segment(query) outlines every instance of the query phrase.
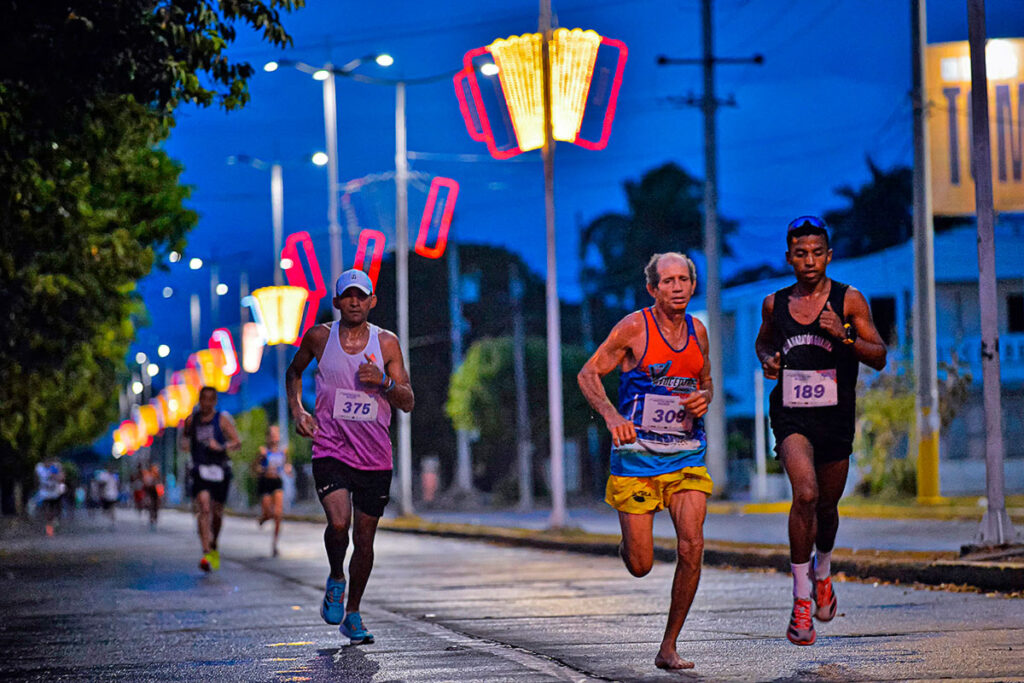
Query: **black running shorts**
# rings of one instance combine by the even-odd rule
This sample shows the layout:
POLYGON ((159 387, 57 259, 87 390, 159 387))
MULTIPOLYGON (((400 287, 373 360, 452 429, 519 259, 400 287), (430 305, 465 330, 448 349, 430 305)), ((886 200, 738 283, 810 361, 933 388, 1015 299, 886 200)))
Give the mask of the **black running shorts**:
POLYGON ((259 477, 257 485, 257 495, 260 496, 272 494, 274 492, 283 488, 283 483, 281 478, 277 477, 259 477))
POLYGON ((319 457, 312 460, 312 471, 318 497, 322 503, 325 497, 337 490, 344 489, 349 491, 355 508, 372 517, 381 517, 390 499, 390 489, 393 470, 362 470, 354 468, 332 457, 319 457))
POLYGON ((209 492, 212 501, 221 504, 225 504, 227 497, 232 474, 228 470, 220 481, 213 481, 205 479, 199 476, 197 471, 193 472, 193 497, 195 498, 204 490, 209 492))
POLYGON ((825 464, 849 458, 852 453, 853 439, 853 428, 847 419, 817 419, 785 410, 772 411, 771 425, 776 444, 775 448, 776 454, 780 455, 780 446, 787 437, 793 434, 799 434, 807 438, 813 448, 814 464, 825 464))

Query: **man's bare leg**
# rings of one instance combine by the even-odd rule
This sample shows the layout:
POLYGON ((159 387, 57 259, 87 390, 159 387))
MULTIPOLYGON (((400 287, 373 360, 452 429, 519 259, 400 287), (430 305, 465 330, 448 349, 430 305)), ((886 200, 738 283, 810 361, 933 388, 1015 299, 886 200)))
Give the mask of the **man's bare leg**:
POLYGON ((211 549, 217 551, 219 535, 222 527, 224 504, 219 502, 213 501, 211 504, 211 549))
POLYGON ((353 531, 353 552, 349 566, 350 584, 348 601, 345 608, 346 614, 359 611, 362 596, 372 570, 374 559, 374 552, 373 545, 379 518, 368 515, 355 508, 353 531))
POLYGON ((849 458, 823 464, 816 467, 816 478, 819 492, 816 510, 816 533, 815 544, 818 552, 831 552, 834 545, 839 523, 839 519, 837 506, 846 484, 849 467, 849 458))
POLYGON ((792 503, 789 515, 789 534, 791 562, 796 565, 810 561, 817 530, 818 480, 814 464, 813 448, 807 438, 799 434, 791 434, 780 443, 780 459, 789 479, 792 489, 792 503))
POLYGON ((324 535, 325 546, 330 566, 330 577, 336 581, 345 581, 344 562, 348 547, 348 536, 352 513, 350 494, 347 489, 338 489, 327 495, 321 502, 327 518, 327 525, 324 535))
POLYGON ((654 512, 636 514, 619 511, 619 518, 622 535, 622 540, 620 544, 620 556, 629 572, 636 577, 642 577, 649 573, 653 564, 653 526, 654 512))
POLYGON ((705 519, 707 495, 701 491, 687 490, 674 493, 669 503, 669 510, 675 527, 677 539, 677 558, 672 590, 670 607, 664 637, 654 664, 661 669, 685 669, 694 667, 694 663, 679 657, 676 647, 676 642, 687 616, 698 586, 701 572, 703 552, 703 524, 705 519))
POLYGON ((195 504, 197 515, 197 527, 202 549, 204 554, 209 553, 212 549, 212 538, 213 538, 211 521, 212 515, 210 493, 206 490, 202 490, 195 496, 195 504))

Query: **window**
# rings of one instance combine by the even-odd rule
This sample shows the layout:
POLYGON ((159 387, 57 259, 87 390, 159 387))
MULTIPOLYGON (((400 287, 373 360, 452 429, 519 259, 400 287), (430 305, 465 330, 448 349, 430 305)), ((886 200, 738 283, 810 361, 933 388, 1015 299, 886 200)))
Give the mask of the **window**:
POLYGON ((1017 293, 1007 295, 1007 307, 1008 323, 1007 332, 1016 333, 1024 332, 1024 294, 1017 293))
POLYGON ((896 297, 884 296, 882 297, 872 297, 869 303, 875 325, 883 341, 889 346, 895 345, 898 341, 896 322, 896 297))

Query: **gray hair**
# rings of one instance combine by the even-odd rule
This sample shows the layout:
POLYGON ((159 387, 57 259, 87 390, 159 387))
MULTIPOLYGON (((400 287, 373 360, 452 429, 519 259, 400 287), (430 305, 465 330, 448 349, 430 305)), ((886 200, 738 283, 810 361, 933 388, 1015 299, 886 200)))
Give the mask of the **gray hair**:
POLYGON ((694 262, 687 255, 677 252, 667 252, 653 254, 644 269, 647 285, 652 288, 656 288, 660 280, 658 268, 661 259, 665 257, 676 257, 684 261, 687 265, 690 277, 692 281, 696 282, 696 270, 694 262))

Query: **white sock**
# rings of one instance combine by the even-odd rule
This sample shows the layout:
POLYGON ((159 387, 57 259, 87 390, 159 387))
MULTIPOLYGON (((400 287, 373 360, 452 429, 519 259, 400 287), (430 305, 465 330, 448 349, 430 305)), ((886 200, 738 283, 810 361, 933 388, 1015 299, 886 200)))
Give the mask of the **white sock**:
POLYGON ((823 580, 829 577, 831 565, 831 551, 827 552, 822 552, 818 551, 815 555, 814 560, 814 575, 817 580, 823 580))
POLYGON ((809 561, 804 563, 796 564, 791 563, 794 584, 793 589, 793 594, 794 598, 808 600, 811 598, 812 584, 810 576, 811 562, 809 561))

